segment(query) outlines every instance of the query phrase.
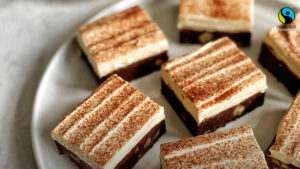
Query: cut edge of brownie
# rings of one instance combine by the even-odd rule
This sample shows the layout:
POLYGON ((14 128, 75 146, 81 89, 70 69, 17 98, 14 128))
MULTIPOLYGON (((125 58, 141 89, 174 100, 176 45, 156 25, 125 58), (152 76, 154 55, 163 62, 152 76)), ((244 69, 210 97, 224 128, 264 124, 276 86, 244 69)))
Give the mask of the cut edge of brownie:
POLYGON ((162 86, 161 91, 162 93, 171 105, 177 114, 191 133, 191 134, 195 136, 215 131, 220 127, 224 126, 231 121, 232 121, 242 116, 256 108, 262 105, 264 101, 264 93, 258 93, 248 98, 238 105, 232 107, 219 113, 216 115, 205 120, 199 124, 196 121, 191 114, 187 111, 183 105, 178 99, 174 92, 169 88, 161 78, 161 82, 162 86), (244 111, 239 114, 240 115, 235 115, 235 109, 239 106, 243 106, 245 107, 244 111))
POLYGON ((183 29, 179 31, 180 33, 180 42, 185 43, 198 43, 203 44, 208 42, 212 40, 215 40, 222 37, 226 36, 230 38, 237 43, 238 46, 249 46, 251 43, 251 32, 230 32, 206 31, 198 31, 187 29, 183 29))
POLYGON ((285 63, 284 63, 276 58, 272 52, 272 48, 266 44, 264 43, 263 43, 261 51, 259 58, 259 61, 263 67, 264 67, 277 78, 278 81, 282 82, 287 89, 288 89, 291 94, 296 95, 298 91, 300 88, 300 79, 297 78, 288 68, 285 63))
POLYGON ((165 51, 161 53, 138 61, 131 64, 125 67, 116 70, 110 73, 99 79, 99 78, 92 67, 83 51, 82 54, 82 58, 86 61, 89 66, 91 71, 92 71, 95 78, 99 84, 101 83, 109 77, 114 74, 117 74, 123 78, 124 80, 129 81, 136 79, 149 74, 155 71, 160 69, 161 64, 168 60, 168 56, 167 51, 165 51))
POLYGON ((275 142, 276 137, 275 136, 273 140, 266 151, 264 152, 265 158, 267 162, 269 168, 272 169, 300 169, 300 168, 297 167, 291 164, 288 165, 284 163, 279 160, 272 157, 271 158, 271 154, 269 150, 270 148, 275 142))
MULTIPOLYGON (((125 168, 132 168, 139 160, 158 140, 166 131, 165 123, 165 119, 151 129, 131 150, 117 165, 114 169, 125 168)), ((73 161, 79 168, 80 169, 91 169, 93 168, 69 150, 59 143, 55 141, 56 144, 58 148, 60 154, 64 154, 68 155, 72 162, 73 161)))

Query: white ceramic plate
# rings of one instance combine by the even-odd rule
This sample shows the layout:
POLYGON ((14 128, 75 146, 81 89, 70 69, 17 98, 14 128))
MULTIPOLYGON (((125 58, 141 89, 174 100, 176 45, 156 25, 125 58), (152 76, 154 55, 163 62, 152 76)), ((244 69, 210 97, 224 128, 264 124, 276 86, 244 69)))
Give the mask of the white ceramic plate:
MULTIPOLYGON (((32 119, 32 135, 33 147, 35 155, 39 168, 44 169, 50 169, 55 168, 64 169, 77 168, 66 156, 59 155, 56 147, 50 136, 50 131, 72 108, 78 104, 96 88, 97 84, 86 62, 81 57, 81 52, 75 39, 75 33, 73 33, 62 45, 53 57, 44 74, 36 94, 32 119)), ((272 75, 263 69, 267 75, 269 88, 266 94, 264 105, 256 109, 250 113, 218 130, 235 127, 244 124, 250 124, 262 149, 265 150, 275 135, 278 123, 282 116, 289 106, 292 100, 292 96, 287 91, 272 75)), ((178 43, 178 31, 176 28, 176 20, 179 1, 145 0, 136 0, 134 1, 122 1, 117 3, 98 14, 89 21, 90 22, 106 15, 120 11, 135 5, 140 5, 147 11, 163 30, 167 36, 170 44, 169 55, 171 58, 180 56, 185 53, 197 47, 199 45, 183 44, 178 43)), ((130 83, 149 96, 161 105, 165 106, 167 132, 143 157, 136 165, 135 168, 159 168, 159 144, 169 141, 173 141, 191 136, 188 131, 160 92, 160 72, 158 71, 130 83)), ((278 24, 277 13, 279 9, 286 6, 291 6, 283 2, 278 2, 266 0, 255 1, 255 21, 251 47, 247 48, 242 48, 256 63, 263 37, 269 28, 278 24)))

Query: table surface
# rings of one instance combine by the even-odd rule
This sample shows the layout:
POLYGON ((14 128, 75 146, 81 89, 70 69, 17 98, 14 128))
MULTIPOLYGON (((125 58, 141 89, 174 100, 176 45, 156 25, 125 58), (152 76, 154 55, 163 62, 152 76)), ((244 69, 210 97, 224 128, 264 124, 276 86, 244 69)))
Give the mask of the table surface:
MULTIPOLYGON (((22 1, 0 0, 0 44, 1 48, 0 53, 0 108, 0 130, 1 134, 0 141, 0 169, 14 168, 31 169, 37 168, 35 162, 32 150, 30 129, 30 125, 32 110, 32 106, 36 90, 44 70, 55 51, 76 27, 99 11, 117 0, 70 1, 66 0, 62 1, 58 0, 54 1, 38 0, 22 1)), ((297 3, 300 6, 299 2, 291 0, 291 2, 297 3)))
POLYGON ((1 135, 0 140, 0 169, 12 169, 16 168, 29 169, 37 168, 35 162, 32 150, 30 128, 32 106, 36 89, 47 64, 58 47, 76 28, 76 27, 108 5, 117 0, 75 1, 10 1, 0 1, 0 44, 1 48, 0 53, 0 108, 0 131, 1 135))

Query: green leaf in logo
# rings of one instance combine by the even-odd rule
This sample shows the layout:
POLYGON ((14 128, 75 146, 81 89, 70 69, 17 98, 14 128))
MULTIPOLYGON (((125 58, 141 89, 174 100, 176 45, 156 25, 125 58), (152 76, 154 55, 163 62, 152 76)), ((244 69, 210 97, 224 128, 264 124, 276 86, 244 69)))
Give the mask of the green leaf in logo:
POLYGON ((279 13, 279 17, 278 15, 280 21, 283 23, 285 23, 285 19, 282 15, 281 10, 279 13))

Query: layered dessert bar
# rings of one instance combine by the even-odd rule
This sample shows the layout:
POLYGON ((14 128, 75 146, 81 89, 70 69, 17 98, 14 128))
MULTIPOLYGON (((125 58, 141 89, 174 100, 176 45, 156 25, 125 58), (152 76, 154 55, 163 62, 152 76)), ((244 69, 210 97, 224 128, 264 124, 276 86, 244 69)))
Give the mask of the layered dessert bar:
POLYGON ((252 169, 268 169, 267 163, 266 163, 264 155, 257 142, 250 126, 247 125, 236 128, 219 132, 211 133, 186 139, 173 142, 165 143, 160 146, 160 156, 161 164, 163 169, 179 169, 202 168, 221 168, 252 169))
POLYGON ((60 153, 67 154, 79 167, 84 169, 99 168, 105 169, 120 168, 132 168, 141 157, 146 153, 165 131, 165 120, 164 109, 159 105, 133 87, 117 75, 112 75, 99 86, 93 93, 74 109, 52 130, 51 135, 59 149, 60 153))
POLYGON ((297 14, 293 23, 289 25, 283 25, 280 27, 275 27, 270 30, 266 35, 262 47, 261 54, 259 58, 259 62, 266 68, 275 76, 277 77, 278 81, 282 82, 286 87, 292 94, 296 95, 300 87, 300 12, 297 14))
POLYGON ((168 61, 162 65, 162 92, 172 106, 175 111, 179 116, 193 135, 203 134, 202 133, 214 131, 219 127, 223 126, 227 123, 244 114, 263 104, 264 98, 264 94, 267 88, 266 77, 260 69, 256 67, 249 57, 242 52, 233 41, 226 37, 210 42, 191 52, 185 55, 168 61))
POLYGON ((265 151, 267 161, 270 169, 275 169, 279 168, 288 169, 299 169, 300 167, 300 110, 300 91, 298 93, 289 109, 282 119, 279 125, 277 132, 276 138, 272 144, 266 152, 265 151))
POLYGON ((180 41, 187 43, 205 43, 212 40, 225 36, 229 37, 236 42, 239 46, 249 46, 251 39, 251 34, 253 22, 253 0, 181 0, 178 17, 177 26, 180 32, 180 41))
POLYGON ((100 82, 102 81, 111 75, 116 73, 124 79, 129 80, 142 76, 159 69, 162 63, 168 59, 167 53, 168 47, 167 39, 161 29, 157 26, 146 12, 139 7, 136 6, 126 10, 100 19, 92 23, 83 25, 78 28, 78 34, 77 38, 80 46, 84 52, 97 78, 100 82))

